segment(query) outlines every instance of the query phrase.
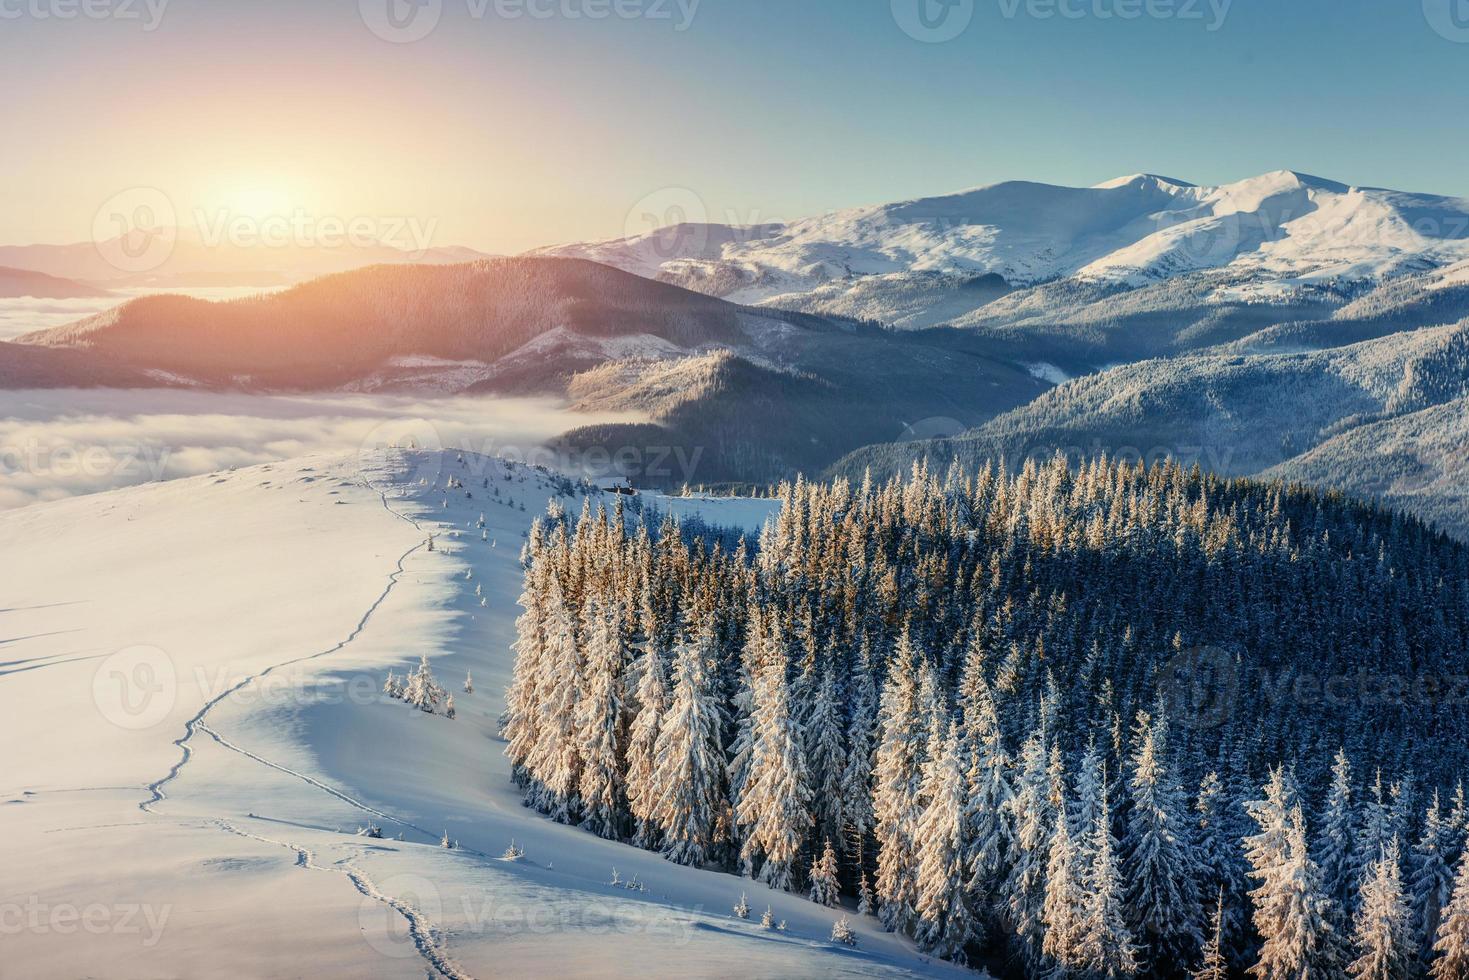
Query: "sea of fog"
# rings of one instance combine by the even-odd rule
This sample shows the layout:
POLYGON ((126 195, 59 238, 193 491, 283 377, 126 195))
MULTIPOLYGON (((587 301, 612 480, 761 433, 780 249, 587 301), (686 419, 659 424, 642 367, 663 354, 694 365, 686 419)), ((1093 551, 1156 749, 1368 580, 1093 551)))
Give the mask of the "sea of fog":
POLYGON ((355 394, 299 396, 216 393, 166 389, 132 390, 85 390, 0 391, 0 508, 13 508, 31 503, 322 452, 355 452, 387 446, 461 449, 541 463, 570 472, 605 476, 605 461, 581 458, 557 446, 555 436, 579 425, 634 420, 628 416, 572 413, 559 400, 485 397, 417 397, 355 394))
MULTIPOLYGON (((555 467, 597 476, 598 460, 577 459, 548 446, 557 435, 579 425, 632 420, 627 416, 572 414, 557 400, 483 397, 421 398, 381 395, 272 396, 156 389, 0 391, 0 509, 153 481, 189 476, 317 452, 354 452, 366 447, 413 444, 422 448, 451 447, 542 462, 555 467)), ((82 319, 144 293, 175 292, 217 301, 272 291, 256 287, 124 290, 100 299, 47 300, 34 298, 0 299, 0 340, 82 319)))

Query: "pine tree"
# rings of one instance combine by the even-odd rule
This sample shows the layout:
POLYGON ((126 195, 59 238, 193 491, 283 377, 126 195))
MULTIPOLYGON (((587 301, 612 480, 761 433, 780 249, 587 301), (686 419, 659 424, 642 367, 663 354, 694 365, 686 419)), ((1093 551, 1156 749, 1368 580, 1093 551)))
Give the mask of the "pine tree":
POLYGON ((700 634, 701 642, 681 646, 676 652, 672 702, 665 716, 657 739, 654 783, 657 793, 649 816, 662 835, 662 854, 676 863, 699 866, 709 860, 718 841, 716 833, 723 811, 724 760, 719 740, 719 716, 706 666, 705 649, 712 636, 707 627, 700 634))
POLYGON ((668 685, 662 658, 649 642, 639 658, 638 681, 634 696, 637 708, 629 733, 626 761, 626 788, 629 810, 635 822, 634 843, 639 847, 652 848, 658 845, 657 827, 652 814, 659 794, 656 781, 657 745, 663 717, 668 708, 668 685))
POLYGON ((1400 980, 1407 977, 1416 960, 1417 948, 1411 937, 1411 914, 1404 895, 1401 880, 1399 844, 1393 839, 1384 853, 1368 870, 1361 889, 1352 944, 1358 957, 1347 968, 1348 973, 1359 980, 1400 980))
POLYGON ((964 744, 968 759, 965 823, 967 885, 977 913, 982 919, 992 915, 1002 903, 1000 898, 1006 877, 1007 863, 1015 845, 1014 794, 1009 775, 1010 760, 1005 750, 998 717, 990 689, 978 667, 974 665, 966 672, 964 684, 969 693, 963 701, 964 725, 964 744))
POLYGON ((1086 880, 1087 893, 1083 916, 1077 932, 1077 953, 1088 975, 1109 980, 1134 976, 1140 969, 1139 954, 1125 919, 1123 887, 1117 860, 1108 793, 1104 792, 1089 848, 1093 858, 1086 880))
POLYGON ((874 903, 874 898, 865 872, 861 872, 859 881, 857 912, 861 915, 871 915, 874 903))
POLYGON ((445 717, 450 720, 456 719, 456 710, 452 693, 446 694, 445 713, 445 717))
POLYGON ((474 689, 471 671, 467 671, 463 687, 464 693, 470 694, 474 694, 474 689))
POLYGON ((823 670, 803 730, 803 755, 808 760, 815 839, 840 841, 844 823, 842 787, 846 764, 843 742, 843 722, 834 669, 823 670))
POLYGON ((918 824, 917 836, 918 858, 916 911, 918 918, 916 938, 921 948, 942 959, 964 962, 964 947, 975 935, 975 927, 966 896, 964 821, 965 777, 961 766, 958 724, 952 724, 927 772, 923 794, 927 804, 918 824))
POLYGON ((1250 894, 1254 907, 1254 923, 1262 941, 1258 960, 1249 972, 1263 980, 1289 977, 1304 980, 1326 980, 1341 973, 1340 944, 1331 924, 1334 915, 1331 903, 1323 894, 1319 870, 1308 854, 1304 818, 1299 805, 1291 805, 1288 813, 1281 814, 1277 808, 1281 795, 1272 800, 1269 788, 1266 801, 1248 804, 1262 831, 1247 842, 1254 868, 1250 875, 1260 883, 1250 894), (1271 862, 1263 863, 1267 855, 1275 857, 1271 862))
POLYGON ((1050 803, 1046 745, 1043 730, 1037 730, 1025 741, 1020 753, 1020 770, 1011 804, 1015 830, 1009 877, 1003 888, 1007 901, 1006 916, 1010 930, 1021 940, 1023 954, 1033 963, 1038 961, 1044 928, 1043 913, 1045 872, 1050 837, 1055 816, 1050 803))
POLYGON ((1359 871, 1358 880, 1353 883, 1355 888, 1384 854, 1393 836, 1391 811, 1387 793, 1384 788, 1382 771, 1376 770, 1374 782, 1370 793, 1363 803, 1361 821, 1357 838, 1357 853, 1356 860, 1359 871))
POLYGON ((1224 952, 1225 918, 1225 904, 1223 887, 1219 890, 1215 909, 1212 916, 1209 934, 1202 951, 1200 967, 1191 974, 1191 980, 1228 980, 1228 963, 1224 952))
POLYGON ((1466 980, 1469 976, 1469 854, 1460 859, 1451 899, 1442 911, 1441 920, 1433 947, 1435 957, 1431 969, 1432 980, 1466 980))
POLYGON ((623 835, 625 793, 619 755, 623 705, 621 682, 626 654, 621 629, 623 611, 620 605, 605 606, 593 600, 586 607, 586 634, 588 638, 582 678, 583 687, 575 704, 575 724, 582 763, 578 790, 583 812, 583 827, 594 834, 615 840, 623 835))
POLYGON ((740 857, 745 874, 755 876, 778 890, 792 890, 796 862, 813 821, 810 812, 810 790, 799 725, 791 708, 784 650, 777 645, 755 679, 753 712, 754 724, 749 766, 736 809, 736 823, 746 834, 740 857))
POLYGON ((1322 816, 1322 828, 1318 851, 1318 858, 1328 896, 1344 911, 1353 907, 1361 875, 1356 852, 1358 833, 1356 817, 1352 801, 1351 764, 1344 751, 1339 750, 1333 762, 1331 786, 1322 816))
POLYGON ((1419 943, 1419 957, 1424 964, 1428 963, 1439 925, 1442 911, 1452 897, 1454 877, 1446 858, 1448 851, 1450 830, 1443 816, 1436 790, 1425 816, 1422 833, 1412 852, 1409 893, 1414 916, 1414 933, 1419 943))
POLYGON ((425 712, 432 713, 441 701, 445 692, 437 683, 434 677, 427 654, 422 654, 418 668, 409 676, 403 691, 403 700, 425 712))
POLYGON ((917 848, 916 844, 924 734, 919 704, 918 665, 909 630, 904 627, 881 700, 880 739, 874 759, 873 808, 878 849, 875 891, 881 922, 890 931, 908 931, 915 921, 917 848))
POLYGON ((1141 736, 1133 758, 1129 786, 1132 802, 1128 817, 1128 837, 1124 844, 1123 877, 1129 883, 1128 910, 1133 935, 1146 947, 1148 962, 1160 964, 1193 962, 1203 941, 1201 929, 1202 917, 1183 806, 1169 780, 1161 755, 1161 721, 1143 716, 1139 720, 1141 736))
POLYGON ((810 900, 818 904, 829 907, 837 907, 839 899, 838 862, 830 841, 826 840, 821 857, 813 862, 810 876, 810 900))
POLYGON ((1236 842, 1230 839, 1224 808, 1227 798, 1217 772, 1211 771, 1202 778, 1195 806, 1196 820, 1195 842, 1196 864, 1200 870, 1200 892, 1207 894, 1219 893, 1221 899, 1216 903, 1220 921, 1213 924, 1220 935, 1220 947, 1227 959, 1242 934, 1242 914, 1246 901, 1236 842))
POLYGON ((1086 913, 1085 905, 1084 876, 1087 870, 1073 841, 1068 819, 1058 819, 1050 842, 1042 914, 1045 930, 1041 951, 1062 976, 1084 967, 1080 938, 1086 913))
POLYGON ((877 721, 877 709, 873 669, 868 650, 864 647, 859 658, 852 684, 852 700, 847 732, 847 756, 841 784, 841 807, 843 830, 849 843, 847 851, 858 874, 865 875, 868 839, 874 828, 872 777, 873 767, 874 737, 877 721))
POLYGON ((534 724, 535 742, 526 765, 538 786, 531 799, 538 808, 559 822, 573 823, 580 807, 577 795, 581 762, 576 735, 576 706, 582 686, 583 655, 579 644, 576 625, 556 576, 551 573, 544 612, 544 648, 542 658, 542 675, 538 681, 537 718, 534 724))

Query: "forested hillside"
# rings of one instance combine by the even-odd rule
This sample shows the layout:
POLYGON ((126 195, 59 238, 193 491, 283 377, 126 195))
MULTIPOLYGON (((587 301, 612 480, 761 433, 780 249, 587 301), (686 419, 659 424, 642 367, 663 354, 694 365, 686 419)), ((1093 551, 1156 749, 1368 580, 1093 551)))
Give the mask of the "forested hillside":
POLYGON ((1469 657, 1469 550, 1409 518, 1306 488, 1097 461, 1073 471, 1060 459, 1013 474, 918 471, 883 485, 783 485, 781 512, 748 547, 707 546, 668 521, 655 529, 587 509, 576 521, 554 508, 528 539, 516 666, 503 733, 528 802, 556 819, 693 864, 724 868, 831 903, 839 891, 934 954, 1017 976, 1220 976, 1252 966, 1264 977, 1329 977, 1379 956, 1404 967, 1441 961, 1455 978, 1469 954, 1469 862, 1452 888, 1469 816, 1462 787, 1469 657))
MULTIPOLYGON (((863 448, 837 463, 833 471, 854 480, 870 469, 881 477, 903 473, 919 458, 940 469, 954 459, 970 469, 1000 459, 1012 470, 1027 458, 1045 459, 1060 449, 1076 460, 1105 454, 1150 459, 1165 457, 1198 463, 1222 475, 1255 475, 1280 465, 1284 474, 1360 494, 1377 495, 1403 475, 1403 454, 1437 460, 1453 442, 1455 413, 1429 413, 1424 410, 1453 403, 1469 392, 1469 320, 1453 325, 1407 331, 1347 346, 1301 352, 1245 356, 1223 353, 1148 361, 1073 380, 959 437, 863 448), (1394 449, 1383 439, 1365 437, 1375 424, 1401 418, 1394 449), (1331 465, 1291 469, 1291 461, 1320 447, 1331 465), (1419 425, 1405 424, 1417 412, 1419 425)), ((1394 496, 1395 501, 1462 533, 1469 526, 1458 502, 1424 485, 1422 494, 1394 496)))

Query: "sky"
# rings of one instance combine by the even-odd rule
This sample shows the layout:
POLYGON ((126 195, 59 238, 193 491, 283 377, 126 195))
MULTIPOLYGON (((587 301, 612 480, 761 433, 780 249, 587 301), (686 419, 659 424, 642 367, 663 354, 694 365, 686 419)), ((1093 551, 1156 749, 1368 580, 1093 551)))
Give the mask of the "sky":
POLYGON ((1469 77, 1469 0, 248 0, 0 0, 0 168, 0 244, 87 242, 115 202, 155 201, 182 225, 218 229, 221 217, 263 221, 288 214, 304 238, 352 224, 382 239, 403 226, 425 232, 433 243, 508 253, 559 242, 620 237, 678 217, 740 223, 790 219, 837 208, 943 193, 1014 178, 1084 186, 1138 171, 1215 184, 1287 167, 1356 184, 1469 196, 1465 82, 1469 77))

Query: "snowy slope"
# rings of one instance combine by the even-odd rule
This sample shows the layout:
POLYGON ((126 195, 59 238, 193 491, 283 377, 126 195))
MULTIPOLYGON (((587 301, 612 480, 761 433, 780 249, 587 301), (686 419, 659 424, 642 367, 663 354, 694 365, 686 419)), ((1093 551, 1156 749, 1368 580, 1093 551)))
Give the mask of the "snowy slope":
POLYGON ((1136 286, 1202 270, 1225 270, 1233 279, 1294 286, 1317 281, 1372 281, 1469 259, 1469 200, 1372 188, 1359 188, 1291 171, 1279 171, 1212 188, 1142 173, 1083 189, 1014 180, 951 195, 840 211, 775 227, 690 226, 611 242, 567 245, 541 250, 541 254, 579 256, 713 292, 739 302, 796 305, 797 298, 835 282, 872 277, 895 277, 894 285, 918 273, 962 277, 996 273, 1013 285, 1031 285, 1061 277, 1136 286))
MULTIPOLYGON (((699 871, 547 821, 522 807, 494 732, 510 664, 521 535, 556 490, 540 472, 472 455, 390 452, 302 459, 39 505, 0 514, 0 551, 25 560, 0 563, 0 713, 31 749, 7 754, 0 791, 7 832, 0 836, 0 905, 26 924, 7 933, 3 966, 23 976, 388 976, 604 975, 618 962, 655 974, 771 976, 953 974, 864 919, 856 951, 829 944, 832 911, 724 874, 699 871), (457 720, 423 714, 378 693, 387 669, 402 670, 422 652, 457 698, 457 720), (768 903, 789 928, 778 934, 728 914, 743 890, 758 912, 768 903), (385 829, 383 840, 354 835, 369 820, 385 829), (646 891, 610 886, 613 867, 646 891), (521 862, 500 859, 512 838, 525 849, 521 862), (445 831, 461 845, 453 851, 436 845, 445 831), (436 489, 452 473, 465 489, 436 489), (472 669, 476 692, 459 687, 472 669)), ((670 503, 680 512, 758 527, 771 504, 694 498, 670 503)))

